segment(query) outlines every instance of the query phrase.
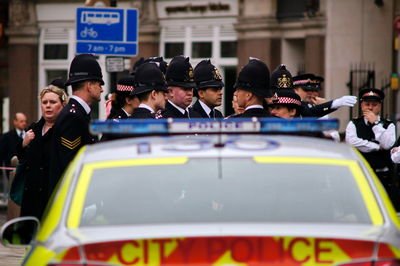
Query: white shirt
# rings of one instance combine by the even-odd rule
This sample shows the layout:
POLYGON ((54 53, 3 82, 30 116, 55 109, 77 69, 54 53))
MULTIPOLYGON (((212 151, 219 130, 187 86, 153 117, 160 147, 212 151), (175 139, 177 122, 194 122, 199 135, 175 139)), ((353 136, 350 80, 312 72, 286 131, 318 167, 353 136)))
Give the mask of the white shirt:
MULTIPOLYGON (((361 152, 367 153, 370 152, 377 151, 380 149, 388 150, 393 146, 396 140, 395 127, 393 123, 390 123, 386 130, 382 124, 374 125, 371 130, 374 132, 375 138, 379 143, 379 144, 358 137, 354 123, 351 120, 346 127, 346 142, 351 145, 357 148, 361 152)), ((365 119, 364 119, 366 126, 369 122, 365 119)), ((378 122, 380 119, 378 116, 378 122)))
POLYGON ((394 163, 400 163, 400 149, 399 149, 396 151, 393 150, 396 148, 393 148, 391 154, 391 158, 394 163))
POLYGON ((90 113, 91 109, 89 105, 82 99, 79 97, 75 95, 73 95, 69 97, 72 98, 79 102, 82 106, 88 115, 90 113))
POLYGON ((211 109, 204 103, 200 100, 199 101, 199 102, 202 107, 208 116, 210 117, 210 115, 211 109))
POLYGON ((172 105, 177 109, 183 114, 185 114, 185 110, 188 114, 189 112, 186 107, 186 110, 178 106, 169 100, 168 100, 171 105, 172 105))
POLYGON ((149 106, 143 103, 142 103, 137 107, 142 108, 144 108, 148 110, 152 113, 154 113, 154 110, 149 106))
POLYGON ((247 107, 246 106, 245 110, 256 108, 260 108, 263 109, 263 106, 261 105, 251 105, 247 107))
POLYGON ((23 130, 15 129, 17 133, 17 134, 20 138, 21 136, 23 140, 24 136, 25 138, 25 131, 23 130), (22 132, 22 136, 21 135, 22 132))

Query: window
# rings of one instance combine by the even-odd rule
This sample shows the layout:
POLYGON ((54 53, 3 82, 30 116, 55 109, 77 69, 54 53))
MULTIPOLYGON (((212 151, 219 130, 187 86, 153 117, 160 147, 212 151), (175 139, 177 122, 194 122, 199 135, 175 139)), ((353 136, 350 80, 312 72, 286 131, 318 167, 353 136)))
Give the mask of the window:
POLYGON ((57 78, 61 78, 65 81, 67 80, 68 76, 68 71, 66 70, 46 70, 46 84, 50 84, 50 82, 57 78))
POLYGON ((44 47, 44 59, 47 60, 51 60, 68 59, 68 44, 45 44, 44 47))
POLYGON ((212 56, 212 43, 210 42, 193 42, 192 47, 192 57, 195 58, 211 58, 212 56))
POLYGON ((168 58, 172 58, 175 56, 179 55, 183 55, 184 53, 184 44, 183 42, 181 43, 165 43, 165 57, 168 58))
POLYGON ((221 49, 220 53, 222 58, 231 57, 236 57, 237 55, 237 42, 235 41, 222 41, 221 44, 221 49))
POLYGON ((289 0, 280 0, 276 2, 278 3, 277 10, 277 18, 280 20, 287 20, 299 18, 303 18, 305 14, 306 15, 310 17, 316 16, 315 15, 315 14, 319 9, 319 0, 299 0, 295 1, 289 0))

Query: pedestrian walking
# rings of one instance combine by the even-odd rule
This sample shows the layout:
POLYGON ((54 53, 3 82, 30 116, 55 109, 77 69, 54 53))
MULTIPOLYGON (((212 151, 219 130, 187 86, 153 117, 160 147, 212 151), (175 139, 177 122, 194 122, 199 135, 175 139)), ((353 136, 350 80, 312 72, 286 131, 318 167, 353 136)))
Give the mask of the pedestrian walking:
POLYGON ((48 195, 50 153, 51 149, 51 140, 53 132, 53 126, 60 112, 67 102, 67 95, 63 89, 50 85, 40 91, 39 97, 42 116, 40 120, 29 127, 23 140, 18 147, 17 154, 21 168, 20 173, 24 184, 22 193, 21 216, 34 216, 40 220, 44 212, 47 203, 48 195))

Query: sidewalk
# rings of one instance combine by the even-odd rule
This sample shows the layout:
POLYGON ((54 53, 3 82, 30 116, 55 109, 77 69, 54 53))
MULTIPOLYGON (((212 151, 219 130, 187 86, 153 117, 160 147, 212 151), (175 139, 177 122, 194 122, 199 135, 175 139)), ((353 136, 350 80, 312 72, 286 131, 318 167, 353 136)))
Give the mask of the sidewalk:
MULTIPOLYGON (((25 249, 23 248, 10 248, 6 247, 1 244, 0 245, 0 266, 9 266, 20 265, 22 261, 22 259, 25 253, 25 249)), ((5 222, 7 209, 3 206, 0 206, 0 226, 2 226, 5 222)))

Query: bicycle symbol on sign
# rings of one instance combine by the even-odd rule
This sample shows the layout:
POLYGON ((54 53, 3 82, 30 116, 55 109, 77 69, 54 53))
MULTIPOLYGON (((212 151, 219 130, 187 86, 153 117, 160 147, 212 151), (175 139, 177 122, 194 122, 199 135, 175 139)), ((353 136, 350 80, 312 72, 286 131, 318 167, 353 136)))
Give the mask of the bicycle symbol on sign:
POLYGON ((88 36, 92 38, 97 38, 98 34, 92 27, 88 28, 90 27, 86 27, 80 32, 80 36, 83 38, 86 38, 88 36))

